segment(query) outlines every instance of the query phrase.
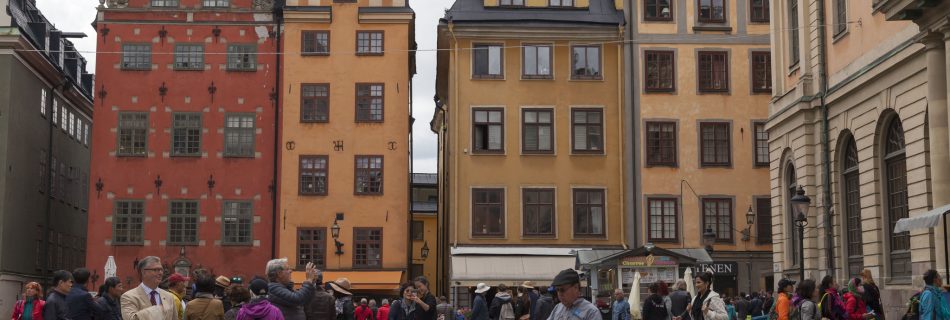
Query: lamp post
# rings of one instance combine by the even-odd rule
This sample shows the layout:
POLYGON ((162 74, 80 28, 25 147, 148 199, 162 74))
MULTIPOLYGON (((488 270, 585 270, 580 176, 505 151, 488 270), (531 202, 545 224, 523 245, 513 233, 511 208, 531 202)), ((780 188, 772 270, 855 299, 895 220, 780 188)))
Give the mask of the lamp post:
POLYGON ((754 213, 751 205, 750 205, 746 215, 747 228, 746 228, 741 232, 743 236, 743 241, 749 241, 751 238, 751 229, 754 223, 755 217, 755 213, 754 213))
POLYGON ((705 250, 709 253, 712 253, 714 250, 713 246, 715 242, 717 235, 712 229, 712 228, 707 226, 704 233, 702 234, 703 242, 705 246, 705 250))
POLYGON ((426 241, 421 249, 421 256, 423 260, 426 260, 428 257, 430 250, 427 244, 427 241, 426 241))
POLYGON ((344 254, 343 249, 342 251, 343 243, 338 240, 340 231, 340 227, 338 223, 338 220, 335 219, 333 224, 331 227, 331 235, 334 240, 336 248, 336 250, 335 254, 340 255, 344 254))
POLYGON ((800 279, 805 280, 804 267, 804 229, 808 224, 807 217, 807 213, 810 206, 811 200, 808 196, 806 196, 803 188, 800 184, 795 196, 790 199, 793 208, 795 213, 795 224, 798 228, 798 233, 800 246, 799 255, 799 265, 800 279))

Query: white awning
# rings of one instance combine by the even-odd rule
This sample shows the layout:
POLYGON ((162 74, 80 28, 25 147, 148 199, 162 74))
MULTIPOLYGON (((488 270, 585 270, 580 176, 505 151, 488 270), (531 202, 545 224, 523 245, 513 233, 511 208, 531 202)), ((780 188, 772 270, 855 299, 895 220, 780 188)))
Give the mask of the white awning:
POLYGON ((919 229, 927 229, 934 228, 940 221, 941 216, 950 211, 950 204, 937 208, 936 208, 924 214, 907 218, 903 218, 897 221, 893 232, 897 233, 919 229))
POLYGON ((503 283, 510 285, 521 285, 523 281, 533 281, 536 286, 547 286, 560 271, 575 267, 575 259, 574 255, 566 256, 548 256, 526 255, 522 256, 508 255, 452 255, 452 277, 451 281, 452 285, 473 286, 481 282, 494 286, 503 283))

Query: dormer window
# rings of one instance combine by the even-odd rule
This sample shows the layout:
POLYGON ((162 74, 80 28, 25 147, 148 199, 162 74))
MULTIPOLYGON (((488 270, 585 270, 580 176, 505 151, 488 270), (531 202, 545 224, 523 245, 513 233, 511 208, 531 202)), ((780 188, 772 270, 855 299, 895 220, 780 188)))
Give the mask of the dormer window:
POLYGON ((522 0, 500 0, 500 6, 524 6, 526 1, 522 0))
POLYGON ((151 7, 178 7, 179 5, 179 1, 177 0, 151 0, 151 7))
POLYGON ((574 7, 574 0, 549 0, 549 6, 552 7, 574 7))

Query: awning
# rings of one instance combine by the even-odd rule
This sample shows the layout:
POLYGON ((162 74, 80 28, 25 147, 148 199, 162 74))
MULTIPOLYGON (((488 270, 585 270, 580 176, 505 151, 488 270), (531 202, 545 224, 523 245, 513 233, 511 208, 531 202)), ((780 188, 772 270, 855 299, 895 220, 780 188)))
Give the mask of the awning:
MULTIPOLYGON (((330 282, 340 278, 346 278, 351 282, 352 290, 357 291, 361 290, 368 291, 386 291, 384 290, 398 291, 403 275, 403 271, 324 271, 323 276, 324 282, 330 282)), ((300 284, 307 278, 304 271, 294 271, 292 274, 292 279, 296 286, 300 284)))
POLYGON ((548 286, 556 275, 564 269, 575 268, 575 259, 574 255, 566 256, 524 256, 502 255, 461 255, 452 257, 452 285, 473 286, 481 282, 494 286, 500 283, 521 285, 523 281, 533 281, 536 286, 548 286))
POLYGON ((897 233, 919 229, 927 229, 934 228, 939 222, 941 217, 948 212, 950 212, 950 204, 931 210, 924 214, 898 220, 896 224, 893 232, 897 233))

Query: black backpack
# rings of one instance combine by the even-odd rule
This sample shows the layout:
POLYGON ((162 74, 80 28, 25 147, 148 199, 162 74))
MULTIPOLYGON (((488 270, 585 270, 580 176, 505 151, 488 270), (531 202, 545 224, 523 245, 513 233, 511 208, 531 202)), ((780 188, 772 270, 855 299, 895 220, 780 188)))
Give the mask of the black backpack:
POLYGON ((905 313, 902 318, 902 320, 920 320, 920 309, 919 311, 920 296, 922 292, 917 292, 909 299, 907 311, 905 313))

